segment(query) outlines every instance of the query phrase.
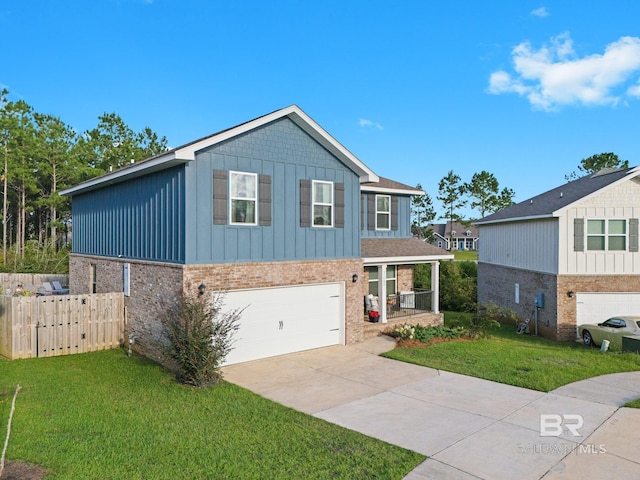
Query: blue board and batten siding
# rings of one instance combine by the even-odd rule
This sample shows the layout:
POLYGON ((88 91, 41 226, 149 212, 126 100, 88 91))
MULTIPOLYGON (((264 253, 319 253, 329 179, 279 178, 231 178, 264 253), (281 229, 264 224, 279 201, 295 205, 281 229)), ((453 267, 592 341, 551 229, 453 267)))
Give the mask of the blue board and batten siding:
POLYGON ((284 118, 196 153, 195 161, 73 196, 73 253, 176 263, 194 264, 352 258, 360 258, 359 179, 356 174, 290 120, 284 118), (213 170, 249 172, 271 176, 271 226, 256 226, 216 225, 213 219, 213 170), (300 183, 301 179, 331 181, 344 184, 345 195, 344 228, 300 227, 300 183))
POLYGON ((180 166, 146 175, 126 182, 118 183, 86 193, 73 196, 73 253, 177 263, 183 263, 185 258, 185 247, 184 242, 185 220, 184 194, 185 190, 184 167, 180 166))
MULTIPOLYGON (((376 193, 370 192, 362 193, 361 200, 361 217, 360 222, 361 232, 361 238, 407 238, 412 237, 411 226, 410 220, 411 216, 410 205, 411 197, 406 195, 391 195, 391 197, 397 199, 397 229, 381 230, 377 230, 373 227, 369 227, 369 203, 366 196, 371 195, 375 197, 376 193)), ((372 214, 375 216, 375 209, 372 214)))
POLYGON ((196 160, 186 165, 186 209, 188 213, 186 235, 186 264, 192 264, 317 259, 356 258, 360 255, 359 217, 359 177, 290 120, 283 118, 197 153, 196 160), (271 226, 213 225, 213 170, 248 172, 271 176, 271 226), (330 181, 344 184, 345 195, 344 228, 300 227, 300 183, 301 179, 330 181))

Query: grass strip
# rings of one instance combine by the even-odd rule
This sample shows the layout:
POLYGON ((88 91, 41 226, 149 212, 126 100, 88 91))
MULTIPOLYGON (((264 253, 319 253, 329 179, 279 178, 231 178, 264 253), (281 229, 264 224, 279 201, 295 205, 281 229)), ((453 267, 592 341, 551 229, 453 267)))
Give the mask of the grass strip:
MULTIPOLYGON (((610 351, 604 355, 597 349, 585 347, 577 342, 556 342, 528 335, 517 335, 513 325, 502 325, 490 338, 468 341, 438 343, 428 346, 414 346, 407 348, 397 348, 385 354, 386 357, 429 367, 531 389, 546 392, 570 383, 605 374, 640 370, 640 355, 610 351)), ((445 325, 451 327, 468 324, 469 314, 445 312, 445 325)))
POLYGON ((125 478, 133 479, 254 478, 286 479, 297 478, 401 478, 426 458, 420 454, 393 446, 269 401, 235 385, 223 383, 213 388, 198 389, 180 385, 158 365, 141 358, 127 356, 119 350, 41 359, 0 361, 0 432, 6 428, 12 387, 19 383, 22 387, 13 421, 12 438, 7 454, 8 460, 19 460, 41 465, 50 470, 48 479, 125 478))

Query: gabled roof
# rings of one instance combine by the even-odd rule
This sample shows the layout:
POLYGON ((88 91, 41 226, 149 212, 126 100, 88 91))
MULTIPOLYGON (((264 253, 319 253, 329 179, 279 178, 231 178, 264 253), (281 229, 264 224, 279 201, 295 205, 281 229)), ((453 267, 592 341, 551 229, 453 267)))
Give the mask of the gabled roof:
POLYGON ((68 189, 61 191, 59 195, 71 195, 95 189, 109 184, 123 181, 194 160, 197 152, 282 118, 287 117, 357 174, 362 182, 377 182, 379 177, 370 169, 297 106, 292 105, 233 127, 229 128, 147 159, 95 178, 68 189))
POLYGON ((453 259, 453 254, 445 250, 430 244, 426 243, 415 237, 409 238, 366 238, 361 240, 361 254, 364 265, 373 265, 381 263, 410 264, 439 260, 453 259))
POLYGON ((501 210, 474 222, 474 224, 481 225, 495 223, 557 217, 560 213, 575 203, 586 199, 593 195, 624 181, 631 179, 640 175, 640 166, 627 169, 606 169, 570 182, 514 205, 501 210))
POLYGON ((448 221, 445 223, 431 224, 427 225, 427 228, 431 228, 434 232, 436 234, 444 238, 449 238, 452 231, 456 232, 454 237, 462 237, 473 238, 478 237, 478 228, 472 225, 467 226, 462 223, 448 221), (465 235, 467 231, 471 232, 469 236, 465 235))
POLYGON ((425 191, 388 179, 380 176, 378 182, 372 181, 361 183, 361 191, 365 192, 386 193, 413 195, 424 195, 425 191))

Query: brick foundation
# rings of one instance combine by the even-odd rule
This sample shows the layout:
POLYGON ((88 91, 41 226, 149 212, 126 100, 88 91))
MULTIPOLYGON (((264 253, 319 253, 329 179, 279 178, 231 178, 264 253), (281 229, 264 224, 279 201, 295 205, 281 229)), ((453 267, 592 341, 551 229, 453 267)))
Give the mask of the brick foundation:
POLYGON ((444 323, 444 314, 426 313, 415 315, 398 318, 391 319, 386 323, 379 323, 365 322, 363 335, 365 340, 382 334, 387 331, 399 326, 406 324, 425 326, 442 326, 444 323))
POLYGON ((367 287, 362 278, 363 265, 361 259, 290 262, 228 264, 208 265, 180 265, 119 259, 71 254, 70 259, 70 289, 72 294, 90 293, 92 289, 90 271, 91 264, 96 265, 96 293, 123 291, 123 263, 129 263, 131 296, 124 299, 127 310, 127 320, 126 331, 136 337, 135 349, 147 357, 161 362, 163 356, 158 346, 162 339, 162 331, 159 318, 168 307, 173 304, 181 291, 196 290, 200 283, 205 283, 208 292, 242 289, 339 282, 345 282, 345 344, 352 344, 363 340, 363 321, 364 311, 363 298, 367 287), (353 284, 351 276, 357 272, 361 278, 353 284))

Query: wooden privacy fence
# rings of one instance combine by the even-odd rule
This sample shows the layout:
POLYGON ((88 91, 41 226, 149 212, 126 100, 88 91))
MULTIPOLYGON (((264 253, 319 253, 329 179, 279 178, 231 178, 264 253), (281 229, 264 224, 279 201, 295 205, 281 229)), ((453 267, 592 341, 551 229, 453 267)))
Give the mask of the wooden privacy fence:
POLYGON ((0 355, 12 359, 56 356, 117 348, 123 343, 125 317, 124 296, 122 292, 113 293, 82 295, 64 295, 20 297, 0 296, 0 355))

